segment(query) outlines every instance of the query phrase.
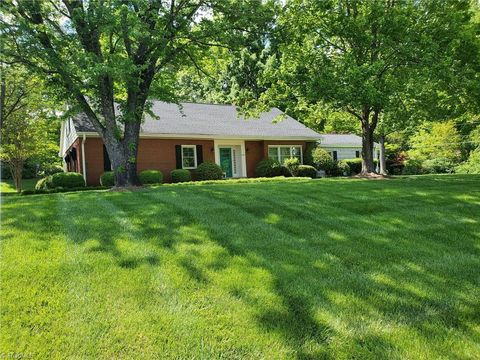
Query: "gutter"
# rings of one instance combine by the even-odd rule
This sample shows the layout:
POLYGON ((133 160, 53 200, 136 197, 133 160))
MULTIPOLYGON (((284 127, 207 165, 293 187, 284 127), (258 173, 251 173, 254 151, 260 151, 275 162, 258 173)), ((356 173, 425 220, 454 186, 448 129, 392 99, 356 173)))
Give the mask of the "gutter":
POLYGON ((82 163, 83 177, 86 185, 87 178, 86 175, 86 167, 85 154, 85 150, 86 134, 83 134, 83 139, 81 144, 82 158, 82 163))
MULTIPOLYGON (((240 135, 232 136, 221 135, 199 134, 149 134, 141 133, 139 136, 140 139, 148 138, 146 139, 184 139, 182 140, 191 139, 198 140, 202 139, 207 140, 234 140, 257 141, 306 141, 315 142, 321 140, 320 136, 318 137, 292 136, 254 136, 250 135, 244 136, 240 135)), ((78 135, 85 135, 88 137, 93 137, 98 138, 101 136, 97 133, 88 131, 89 132, 78 132, 78 135)))

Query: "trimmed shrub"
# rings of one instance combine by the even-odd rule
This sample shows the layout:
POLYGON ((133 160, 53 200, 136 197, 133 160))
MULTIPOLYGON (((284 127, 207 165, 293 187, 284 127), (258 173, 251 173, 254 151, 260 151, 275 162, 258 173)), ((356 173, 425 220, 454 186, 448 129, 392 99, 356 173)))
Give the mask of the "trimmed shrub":
POLYGON ((362 159, 360 158, 355 158, 351 159, 347 159, 341 160, 349 166, 350 173, 355 175, 360 173, 362 168, 362 159))
POLYGON ((258 177, 271 177, 278 176, 282 175, 282 168, 278 162, 274 160, 270 159, 264 159, 258 163, 255 169, 255 175, 258 177))
POLYGON ((196 170, 196 180, 202 181, 203 180, 218 180, 223 179, 223 171, 221 167, 215 163, 210 161, 205 161, 198 166, 196 170))
POLYGON ((51 176, 51 188, 63 187, 64 188, 70 188, 85 187, 85 182, 83 177, 80 173, 72 172, 65 173, 58 173, 51 176))
POLYGON ((408 175, 413 175, 422 174, 422 167, 421 162, 417 160, 413 160, 409 159, 404 162, 403 173, 403 174, 408 175))
POLYGON ((191 181, 191 174, 189 170, 183 169, 176 169, 171 172, 171 179, 173 183, 186 182, 191 181))
POLYGON ((455 165, 453 161, 449 159, 445 158, 433 158, 435 159, 430 159, 423 162, 422 167, 423 172, 432 174, 443 173, 453 173, 455 168, 455 165))
POLYGON ((49 188, 48 183, 51 183, 51 176, 48 176, 43 178, 39 180, 38 180, 35 186, 35 190, 42 190, 47 189, 49 188))
POLYGON ((278 170, 274 171, 274 175, 272 176, 277 176, 292 177, 292 175, 289 169, 285 166, 280 166, 278 170))
POLYGON ((64 171, 63 167, 62 167, 58 165, 52 165, 50 166, 45 168, 40 174, 45 176, 52 175, 58 173, 63 173, 64 171))
POLYGON ((100 178, 100 184, 103 186, 109 187, 113 187, 115 183, 115 181, 114 172, 110 171, 103 173, 100 178))
MULTIPOLYGON (((348 159, 340 160, 344 162, 349 165, 350 170, 350 174, 351 174, 355 175, 360 173, 362 168, 362 158, 351 158, 353 159, 348 159)), ((376 167, 378 163, 378 160, 374 159, 374 166, 376 167)))
POLYGON ((308 165, 301 165, 298 167, 298 171, 297 176, 300 177, 305 177, 316 178, 317 176, 317 171, 315 167, 308 165))
POLYGON ((337 163, 337 169, 339 176, 348 176, 351 174, 351 170, 349 164, 346 162, 342 160, 337 163))
POLYGON ((157 170, 144 170, 139 173, 139 179, 142 185, 151 184, 161 184, 163 181, 163 175, 161 171, 157 170))
POLYGON ((291 174, 291 175, 295 177, 298 175, 298 171, 300 164, 300 160, 299 162, 298 158, 290 158, 285 160, 284 165, 288 170, 291 174))
POLYGON ((335 162, 330 155, 326 150, 320 147, 317 147, 312 153, 312 158, 315 165, 318 170, 324 170, 327 175, 331 175, 335 170, 336 166, 335 162))

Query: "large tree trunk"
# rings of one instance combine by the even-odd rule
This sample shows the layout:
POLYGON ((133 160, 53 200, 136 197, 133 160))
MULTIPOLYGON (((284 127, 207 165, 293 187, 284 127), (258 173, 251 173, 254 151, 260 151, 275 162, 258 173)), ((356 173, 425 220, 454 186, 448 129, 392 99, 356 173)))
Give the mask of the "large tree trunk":
POLYGON ((373 130, 371 125, 367 122, 362 122, 362 169, 360 175, 369 175, 375 172, 374 164, 373 151, 373 130))
POLYGON ((137 161, 136 163, 138 144, 138 136, 133 138, 119 140, 115 138, 115 136, 109 133, 104 133, 104 141, 111 163, 115 176, 115 187, 121 187, 136 186, 140 185, 137 174, 137 161), (135 152, 131 152, 133 148, 135 152))
POLYGON ((380 153, 380 160, 379 158, 380 171, 379 171, 381 175, 387 175, 386 163, 385 150, 385 137, 386 136, 382 135, 379 137, 380 153))

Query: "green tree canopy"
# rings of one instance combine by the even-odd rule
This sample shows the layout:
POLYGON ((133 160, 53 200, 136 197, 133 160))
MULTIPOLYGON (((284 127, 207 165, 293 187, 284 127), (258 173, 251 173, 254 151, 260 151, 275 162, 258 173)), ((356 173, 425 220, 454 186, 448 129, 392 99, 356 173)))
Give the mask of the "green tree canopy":
MULTIPOLYGON (((313 1, 292 0, 287 3, 277 22, 283 34, 283 41, 279 46, 281 57, 266 62, 271 66, 262 74, 265 81, 273 85, 259 97, 260 106, 274 104, 288 97, 296 98, 296 102, 312 106, 319 104, 326 104, 339 111, 348 113, 359 121, 363 140, 362 159, 362 173, 373 172, 373 143, 374 133, 381 120, 386 128, 394 122, 403 122, 403 118, 387 115, 406 105, 399 102, 407 98, 411 106, 421 107, 421 102, 428 98, 434 103, 433 91, 428 91, 432 84, 448 83, 440 77, 452 69, 463 55, 463 63, 469 70, 450 75, 458 82, 472 69, 471 64, 477 51, 461 51, 468 43, 478 44, 478 38, 465 35, 466 29, 471 29, 471 9, 469 0, 421 1, 343 1, 339 0, 313 1)), ((449 95, 455 103, 460 101, 458 92, 452 91, 449 95)), ((439 96, 443 88, 437 86, 435 95, 439 96)))
POLYGON ((183 64, 190 64, 198 69, 197 59, 214 46, 232 46, 245 37, 256 37, 264 22, 262 8, 268 8, 269 3, 258 0, 237 1, 229 0, 216 0, 212 1, 194 0, 176 1, 132 0, 87 1, 81 0, 46 1, 36 0, 6 0, 1 2, 0 9, 4 15, 0 23, 4 42, 2 55, 5 61, 12 63, 21 63, 45 77, 49 86, 54 89, 58 98, 75 106, 70 110, 84 112, 104 141, 116 175, 116 186, 138 185, 136 165, 140 127, 143 115, 149 110, 149 99, 153 96, 161 100, 174 102, 178 100, 174 84, 176 73, 183 64))
POLYGON ((57 157, 58 147, 56 142, 52 141, 51 134, 52 123, 49 122, 49 113, 48 100, 45 99, 42 82, 36 77, 29 74, 22 68, 4 67, 2 71, 2 80, 4 86, 0 112, 2 120, 1 127, 1 134, 0 157, 2 163, 9 166, 17 191, 21 190, 23 166, 27 160, 44 158, 52 155, 57 157))

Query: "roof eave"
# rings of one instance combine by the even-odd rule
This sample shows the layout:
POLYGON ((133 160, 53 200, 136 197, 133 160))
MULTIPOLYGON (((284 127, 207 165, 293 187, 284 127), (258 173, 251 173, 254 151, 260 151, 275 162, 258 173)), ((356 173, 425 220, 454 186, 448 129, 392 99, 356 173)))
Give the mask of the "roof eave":
MULTIPOLYGON (((241 136, 204 134, 166 134, 154 133, 148 134, 142 133, 144 134, 140 134, 140 138, 150 138, 154 139, 156 138, 160 139, 162 138, 169 139, 167 138, 192 139, 226 139, 257 140, 273 140, 296 141, 316 141, 320 139, 320 136, 241 136)), ((80 136, 86 135, 88 137, 100 137, 97 132, 81 131, 77 131, 77 134, 80 136)))

